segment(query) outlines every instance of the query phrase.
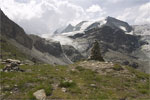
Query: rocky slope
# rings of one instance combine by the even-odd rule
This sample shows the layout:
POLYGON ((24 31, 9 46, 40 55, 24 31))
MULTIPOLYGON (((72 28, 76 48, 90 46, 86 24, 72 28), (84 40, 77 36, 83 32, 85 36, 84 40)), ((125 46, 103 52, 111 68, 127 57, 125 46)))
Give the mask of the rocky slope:
MULTIPOLYGON (((20 53, 21 52, 26 55, 30 57, 27 58, 33 59, 31 58, 36 58, 36 59, 45 63, 54 64, 62 64, 62 65, 66 64, 70 64, 73 62, 69 59, 67 58, 63 51, 61 46, 59 42, 51 41, 49 39, 49 41, 40 37, 31 35, 30 36, 26 34, 22 28, 12 21, 0 10, 1 20, 0 19, 1 27, 0 25, 1 35, 1 39, 3 39, 3 41, 7 41, 7 43, 14 47, 13 48, 17 48, 17 50, 18 51, 18 49, 20 53)), ((1 48, 6 51, 11 53, 10 50, 3 49, 5 44, 4 43, 6 42, 3 42, 3 44, 1 48)), ((16 53, 13 55, 17 55, 18 52, 17 51, 16 53)))
POLYGON ((9 17, 5 16, 5 15, 2 11, 1 9, 0 11, 0 17, 1 15, 0 19, 1 18, 0 22, 1 24, 0 28, 1 32, 1 35, 3 35, 9 38, 13 39, 19 43, 20 44, 29 49, 32 49, 32 41, 33 43, 32 39, 29 38, 27 34, 25 34, 24 30, 19 26, 12 21, 7 18, 9 17))

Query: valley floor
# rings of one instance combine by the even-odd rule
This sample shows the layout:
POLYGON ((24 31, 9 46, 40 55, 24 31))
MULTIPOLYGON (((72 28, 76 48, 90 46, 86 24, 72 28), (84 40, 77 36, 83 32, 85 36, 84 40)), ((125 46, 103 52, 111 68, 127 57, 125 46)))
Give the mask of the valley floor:
MULTIPOLYGON (((54 66, 45 64, 33 65, 21 65, 20 68, 26 71, 24 72, 5 72, 1 71, 0 82, 1 85, 0 90, 0 99, 3 100, 28 100, 26 99, 34 100, 35 98, 33 95, 34 92, 41 89, 44 89, 46 93, 46 98, 47 100, 56 99, 72 99, 76 100, 83 99, 88 99, 111 100, 146 100, 150 99, 150 90, 149 88, 150 84, 149 79, 149 75, 138 71, 134 69, 127 66, 123 66, 116 64, 104 62, 92 61, 82 61, 71 65, 65 66, 54 66)), ((5 65, 1 64, 0 69, 2 69, 5 65)))

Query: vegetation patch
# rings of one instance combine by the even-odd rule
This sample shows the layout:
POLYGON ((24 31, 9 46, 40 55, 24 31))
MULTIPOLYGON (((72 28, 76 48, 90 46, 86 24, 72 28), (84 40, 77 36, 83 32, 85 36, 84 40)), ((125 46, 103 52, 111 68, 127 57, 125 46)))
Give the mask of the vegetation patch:
POLYGON ((21 51, 16 47, 13 45, 8 41, 7 42, 7 38, 6 40, 4 36, 3 37, 2 36, 0 40, 1 42, 1 46, 0 50, 1 48, 0 52, 1 50, 1 55, 2 59, 12 58, 13 59, 17 59, 21 60, 30 59, 29 55, 25 55, 25 54, 21 52, 23 51, 21 51))
POLYGON ((84 71, 85 70, 82 66, 78 66, 75 68, 79 71, 84 71))
POLYGON ((60 82, 59 86, 62 87, 68 88, 73 87, 77 86, 76 85, 76 83, 71 80, 64 80, 60 82))
POLYGON ((123 70, 122 66, 118 64, 114 64, 114 65, 113 69, 117 71, 123 70))

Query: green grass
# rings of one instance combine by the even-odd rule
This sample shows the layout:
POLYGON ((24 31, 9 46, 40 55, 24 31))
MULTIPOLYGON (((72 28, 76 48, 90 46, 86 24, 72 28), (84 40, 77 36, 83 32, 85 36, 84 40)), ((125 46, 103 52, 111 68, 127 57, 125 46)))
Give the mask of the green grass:
POLYGON ((65 80, 61 81, 59 85, 60 87, 64 87, 67 88, 76 86, 76 83, 75 82, 63 81, 65 80))
MULTIPOLYGON (((150 91, 149 90, 149 75, 135 70, 129 67, 125 67, 129 70, 129 75, 135 75, 135 77, 127 77, 123 75, 114 76, 113 74, 119 71, 115 70, 114 69, 114 73, 109 73, 106 75, 101 75, 89 69, 85 69, 85 68, 77 64, 74 64, 76 72, 71 71, 72 67, 70 66, 54 66, 45 64, 41 64, 39 65, 24 65, 20 66, 20 68, 25 70, 25 72, 1 72, 1 74, 0 79, 1 77, 0 83, 3 87, 1 93, 4 93, 5 96, 3 97, 7 100, 11 98, 12 99, 20 98, 22 100, 35 100, 35 98, 33 95, 34 92, 40 89, 44 89, 46 93, 48 99, 77 99, 75 100, 82 99, 96 99, 103 100, 110 99, 108 100, 118 99, 126 97, 130 100, 134 99, 145 100, 149 98, 150 91), (52 88, 53 84, 58 84, 58 86, 56 89, 52 88), (61 89, 61 88, 64 87, 68 90, 64 93, 61 89), (96 84, 96 89, 95 87, 91 87, 90 84, 96 84), (72 80, 72 82, 65 81, 66 79, 68 80, 72 80), (17 91, 14 91, 15 88, 17 88, 17 91), (9 93, 12 92, 14 93, 9 93)), ((4 67, 4 65, 0 65, 0 69, 4 67)))
POLYGON ((149 79, 150 77, 150 75, 139 71, 134 69, 134 68, 126 66, 128 70, 132 73, 136 75, 137 78, 142 79, 149 79))
POLYGON ((114 64, 114 65, 113 69, 117 71, 123 70, 122 66, 118 64, 114 64))

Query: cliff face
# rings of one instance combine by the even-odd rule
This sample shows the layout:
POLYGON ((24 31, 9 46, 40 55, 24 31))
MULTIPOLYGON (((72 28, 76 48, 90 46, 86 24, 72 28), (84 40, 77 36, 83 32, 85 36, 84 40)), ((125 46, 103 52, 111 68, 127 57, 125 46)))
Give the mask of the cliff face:
POLYGON ((0 11, 1 21, 0 19, 1 27, 0 25, 1 34, 11 39, 13 39, 17 41, 19 43, 27 48, 32 49, 32 44, 33 42, 31 38, 29 38, 27 34, 25 34, 24 30, 19 26, 8 18, 2 11, 1 9, 0 11))
POLYGON ((90 38, 95 39, 101 41, 102 46, 103 46, 106 51, 109 49, 111 49, 117 51, 130 53, 136 50, 136 49, 140 47, 144 44, 146 43, 142 41, 140 41, 140 36, 135 36, 127 34, 126 34, 120 29, 112 29, 112 28, 108 26, 104 26, 102 27, 97 29, 93 29, 86 31, 84 36, 82 37, 85 38, 90 38))

